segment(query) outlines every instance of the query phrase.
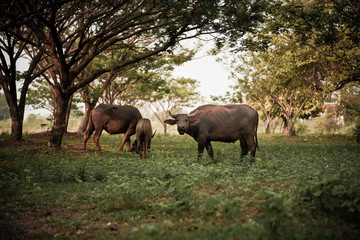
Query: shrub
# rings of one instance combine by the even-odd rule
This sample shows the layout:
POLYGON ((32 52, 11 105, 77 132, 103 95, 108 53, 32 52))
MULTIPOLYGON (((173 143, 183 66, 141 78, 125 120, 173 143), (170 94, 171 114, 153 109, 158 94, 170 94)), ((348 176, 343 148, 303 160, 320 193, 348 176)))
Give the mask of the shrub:
POLYGON ((300 123, 296 125, 296 130, 294 131, 298 134, 305 134, 309 132, 309 129, 307 125, 303 123, 300 123))
POLYGON ((354 130, 353 131, 354 136, 357 142, 360 143, 360 121, 358 121, 355 126, 354 130))
POLYGON ((320 212, 331 217, 335 217, 343 219, 345 221, 359 221, 360 209, 360 182, 358 178, 349 174, 342 173, 344 174, 329 175, 324 177, 319 181, 314 183, 307 183, 299 187, 299 198, 303 203, 307 203, 309 208, 314 214, 318 214, 320 212))

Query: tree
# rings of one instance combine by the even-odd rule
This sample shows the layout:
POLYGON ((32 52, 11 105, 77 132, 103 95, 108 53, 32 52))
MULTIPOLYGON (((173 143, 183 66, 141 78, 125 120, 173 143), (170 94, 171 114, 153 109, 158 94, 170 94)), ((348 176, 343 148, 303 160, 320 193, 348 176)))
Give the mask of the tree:
POLYGON ((324 78, 326 88, 329 92, 343 88, 347 83, 360 81, 360 2, 352 0, 343 1, 343 0, 316 0, 312 1, 287 1, 273 9, 273 13, 276 17, 267 26, 267 30, 277 33, 282 32, 290 32, 294 34, 301 44, 309 47, 318 52, 317 57, 323 63, 323 67, 327 74, 324 78))
POLYGON ((157 88, 152 90, 149 100, 149 106, 152 111, 160 122, 162 124, 164 133, 168 132, 167 131, 167 126, 164 122, 169 116, 169 112, 173 112, 178 111, 180 107, 189 107, 193 106, 194 102, 199 102, 200 98, 200 93, 196 91, 198 84, 196 80, 187 78, 171 78, 167 75, 164 76, 165 85, 161 85, 157 88))
MULTIPOLYGON (((267 127, 269 127, 271 115, 274 108, 274 104, 278 105, 282 111, 282 116, 284 120, 284 132, 293 134, 296 119, 305 113, 308 104, 312 103, 311 108, 314 106, 313 102, 319 102, 322 91, 321 92, 322 69, 313 49, 308 47, 300 47, 298 43, 291 36, 285 35, 279 36, 271 36, 272 41, 271 46, 266 52, 248 52, 248 55, 241 54, 234 62, 235 66, 233 74, 236 78, 237 84, 240 90, 246 94, 246 98, 256 105, 260 105, 267 117, 267 127), (243 65, 238 66, 240 61, 243 65)), ((318 112, 320 108, 315 108, 318 112)))
POLYGON ((30 54, 31 50, 26 39, 32 38, 33 34, 32 31, 22 27, 14 28, 11 32, 5 31, 0 33, 0 83, 9 107, 11 122, 11 133, 12 139, 19 141, 22 140, 22 136, 23 124, 26 100, 27 91, 32 81, 45 71, 50 66, 44 66, 43 70, 37 71, 36 66, 41 60, 43 56, 43 52, 39 51, 32 56, 33 61, 28 66, 27 70, 22 73, 17 70, 17 63, 23 56, 26 51, 30 54), (18 86, 19 81, 22 85, 19 98, 17 94, 18 86))

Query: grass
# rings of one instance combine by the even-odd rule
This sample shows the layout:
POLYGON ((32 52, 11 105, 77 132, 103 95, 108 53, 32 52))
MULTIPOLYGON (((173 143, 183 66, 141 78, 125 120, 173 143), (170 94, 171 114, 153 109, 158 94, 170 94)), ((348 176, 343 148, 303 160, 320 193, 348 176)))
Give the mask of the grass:
POLYGON ((151 158, 143 159, 129 153, 118 153, 121 137, 104 135, 100 139, 103 151, 98 153, 91 138, 86 151, 81 150, 81 138, 64 139, 63 149, 59 151, 46 148, 46 139, 34 139, 32 135, 26 136, 25 143, 18 145, 3 140, 0 149, 0 239, 44 238, 69 239, 253 239, 356 239, 360 237, 360 147, 354 140, 344 136, 317 136, 313 135, 290 138, 284 135, 259 135, 259 143, 261 151, 257 151, 257 162, 250 165, 250 158, 239 162, 240 144, 213 143, 216 163, 205 154, 201 161, 197 161, 197 146, 195 141, 187 136, 157 134, 152 143, 151 158))

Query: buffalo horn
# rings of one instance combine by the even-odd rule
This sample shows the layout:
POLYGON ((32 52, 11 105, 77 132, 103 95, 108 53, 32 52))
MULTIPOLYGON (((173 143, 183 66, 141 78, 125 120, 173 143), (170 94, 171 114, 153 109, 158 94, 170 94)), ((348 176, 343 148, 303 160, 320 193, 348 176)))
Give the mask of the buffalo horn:
POLYGON ((187 115, 189 116, 188 117, 190 118, 196 116, 196 114, 195 113, 191 113, 187 115))
POLYGON ((169 110, 169 114, 172 118, 176 118, 177 116, 178 115, 173 115, 169 110))

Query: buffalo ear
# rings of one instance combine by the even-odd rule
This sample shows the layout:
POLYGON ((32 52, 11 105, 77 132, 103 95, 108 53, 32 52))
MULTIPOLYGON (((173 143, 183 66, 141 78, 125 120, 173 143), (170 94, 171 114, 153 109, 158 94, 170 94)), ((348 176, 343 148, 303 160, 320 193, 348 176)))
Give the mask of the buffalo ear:
POLYGON ((195 125, 199 123, 200 121, 200 119, 198 118, 190 118, 190 124, 195 125))
POLYGON ((170 125, 175 125, 176 124, 176 120, 174 119, 168 119, 163 122, 170 125))

